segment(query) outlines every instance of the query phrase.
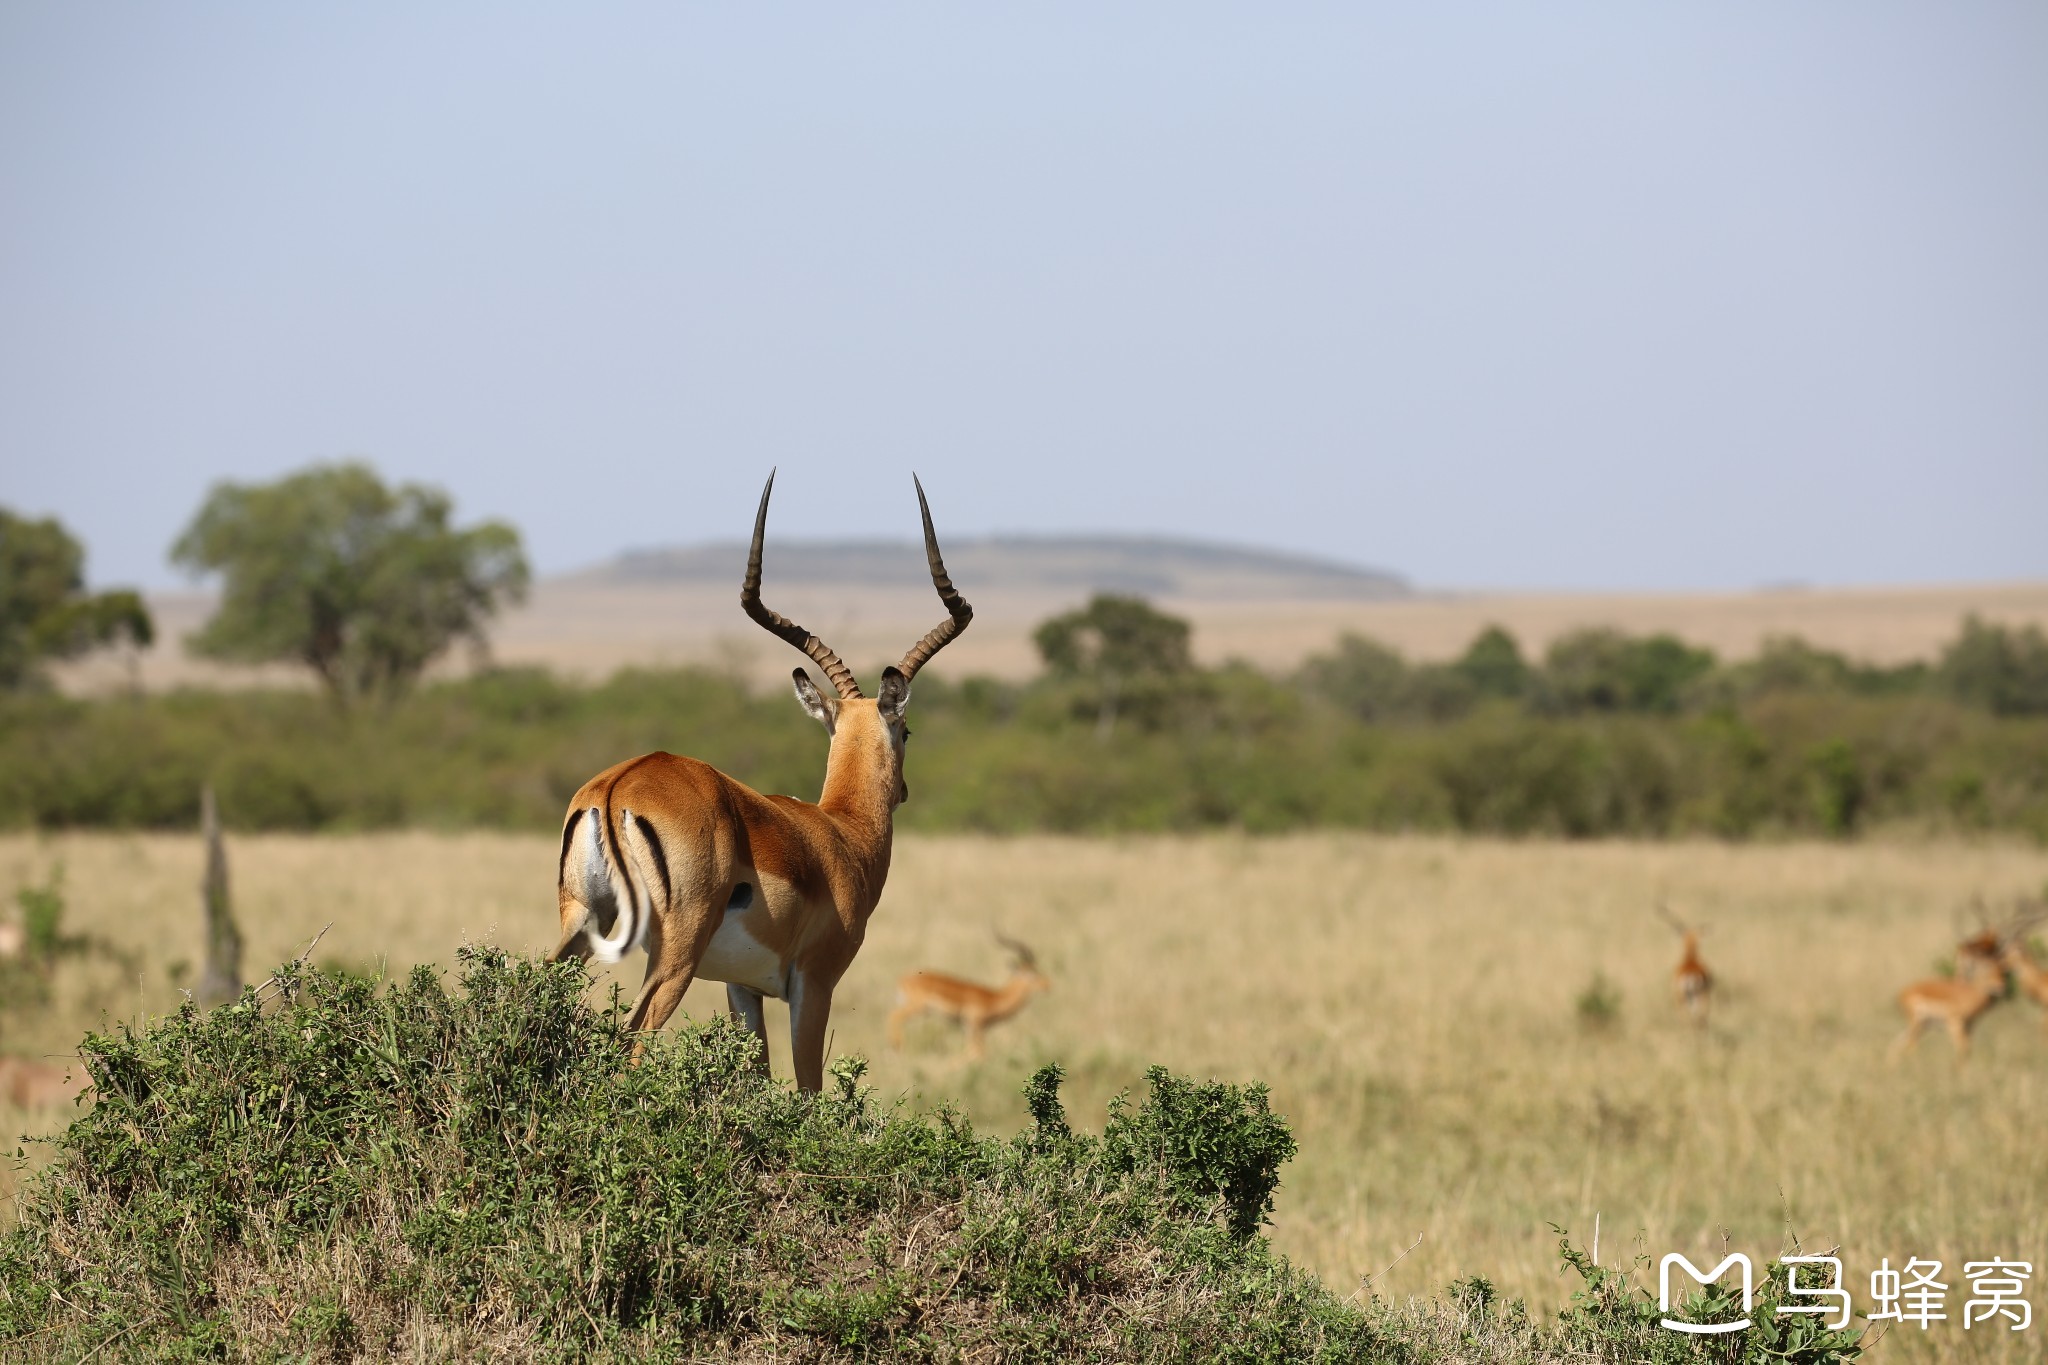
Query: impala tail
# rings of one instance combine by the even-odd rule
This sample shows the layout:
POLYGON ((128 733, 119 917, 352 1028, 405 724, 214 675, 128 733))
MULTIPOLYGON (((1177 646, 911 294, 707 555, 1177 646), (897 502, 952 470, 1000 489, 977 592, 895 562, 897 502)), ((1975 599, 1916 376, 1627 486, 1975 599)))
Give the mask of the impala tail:
MULTIPOLYGON (((592 806, 573 811, 564 829, 558 891, 563 933, 553 959, 594 957, 605 963, 615 963, 643 944, 652 908, 644 882, 632 864, 603 808, 592 806)), ((626 824, 631 825, 631 812, 626 813, 626 824)))

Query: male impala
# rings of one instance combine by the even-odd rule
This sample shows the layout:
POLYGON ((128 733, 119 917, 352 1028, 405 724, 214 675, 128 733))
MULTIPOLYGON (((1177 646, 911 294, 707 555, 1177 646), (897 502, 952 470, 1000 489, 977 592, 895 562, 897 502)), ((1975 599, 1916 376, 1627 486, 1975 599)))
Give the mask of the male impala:
POLYGON ((632 1030, 660 1030, 696 977, 726 982, 729 1009, 761 1040, 760 1065, 767 1066, 764 996, 788 1001, 795 1079, 805 1091, 821 1089, 826 1028, 834 988, 859 948, 890 868, 893 810, 909 796, 902 772, 911 681, 918 669, 968 625, 973 612, 946 574, 921 484, 917 486, 929 571, 949 616, 882 673, 876 698, 864 697, 851 671, 823 641, 761 604, 760 591, 763 538, 773 473, 759 505, 740 603, 750 618, 818 663, 838 695, 824 697, 801 666, 793 674, 797 698, 830 737, 823 791, 816 805, 782 795, 763 795, 699 761, 658 751, 612 767, 584 784, 572 801, 562 834, 558 895, 562 937, 553 957, 590 957, 612 963, 642 945, 649 954, 647 973, 628 1021, 632 1030))
POLYGON ((2048 972, 2034 958, 2025 945, 2025 934, 2048 915, 2048 909, 2037 905, 2031 908, 2023 908, 2004 940, 2000 957, 2003 966, 2011 972, 2019 988, 2043 1008, 2042 1025, 2048 1030, 2048 972))
POLYGON ((1682 939, 1682 959, 1673 972, 1674 997, 1687 1011, 1695 1025, 1703 1027, 1707 1024, 1713 980, 1699 955, 1699 939, 1701 930, 1687 925, 1674 916, 1661 902, 1657 911, 1682 939))
POLYGON ((903 1047, 903 1022, 929 1009, 960 1020, 966 1028, 969 1056, 978 1061, 984 1054, 985 1027, 1016 1015, 1034 994, 1050 989, 1051 981, 1039 971, 1034 955, 1027 946, 998 934, 996 939, 1013 953, 1012 975, 1001 987, 993 989, 950 975, 927 971, 910 972, 899 980, 897 1002, 886 1023, 892 1047, 903 1047))

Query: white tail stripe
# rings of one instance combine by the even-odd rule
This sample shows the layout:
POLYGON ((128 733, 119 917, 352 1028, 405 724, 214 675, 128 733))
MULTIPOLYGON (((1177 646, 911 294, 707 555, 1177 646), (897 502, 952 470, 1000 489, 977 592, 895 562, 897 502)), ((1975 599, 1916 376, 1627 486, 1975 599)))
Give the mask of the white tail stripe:
POLYGON ((622 886, 624 879, 607 853, 602 809, 592 806, 586 813, 586 837, 579 841, 581 850, 579 898, 590 912, 585 931, 597 960, 616 964, 640 940, 640 917, 630 885, 622 886), (615 911, 610 935, 599 933, 597 909, 600 900, 608 901, 615 911))

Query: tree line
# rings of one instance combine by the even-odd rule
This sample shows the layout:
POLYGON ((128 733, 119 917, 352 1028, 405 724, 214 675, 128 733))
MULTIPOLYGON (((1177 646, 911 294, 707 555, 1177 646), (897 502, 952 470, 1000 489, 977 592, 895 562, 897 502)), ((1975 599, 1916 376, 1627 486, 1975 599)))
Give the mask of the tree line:
MULTIPOLYGON (((1507 630, 1489 626, 1450 662, 1412 662, 1385 644, 1352 634, 1285 675, 1196 662, 1190 625, 1138 598, 1106 594, 1038 626, 1041 674, 1028 680, 919 678, 918 797, 901 814, 906 828, 989 831, 1364 828, 1570 835, 1850 836, 1877 826, 2024 831, 2048 839, 2048 641, 2040 630, 1969 619, 1935 660, 1869 666, 1794 638, 1770 640, 1756 657, 1731 662, 1670 635, 1587 629, 1562 636, 1533 658, 1507 630)), ((422 670, 524 591, 528 570, 511 527, 455 528, 446 495, 415 487, 388 491, 365 466, 321 466, 271 486, 220 486, 176 545, 177 560, 222 574, 222 607, 194 644, 215 658, 297 661, 321 681, 321 690, 74 699, 35 685, 37 664, 110 638, 149 639, 147 617, 133 593, 85 594, 76 546, 46 524, 0 514, 0 630, 15 670, 0 689, 0 825, 190 827, 202 782, 215 784, 226 820, 238 828, 553 827, 581 777, 632 754, 662 748, 703 758, 762 790, 814 796, 821 768, 816 736, 781 693, 763 696, 715 669, 627 670, 600 685, 577 684, 531 669, 482 668, 463 679, 421 684, 422 670)))

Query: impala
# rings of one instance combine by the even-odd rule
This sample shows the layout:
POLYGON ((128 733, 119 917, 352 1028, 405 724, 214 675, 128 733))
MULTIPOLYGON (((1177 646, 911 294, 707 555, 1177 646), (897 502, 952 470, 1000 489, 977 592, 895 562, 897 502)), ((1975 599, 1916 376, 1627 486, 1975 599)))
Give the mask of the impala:
POLYGON ((2041 1024, 2048 1030, 2048 969, 2044 969, 2027 949, 2024 941, 2026 933, 2048 915, 2048 909, 2037 905, 2030 909, 2023 909, 2003 945, 1999 960, 2012 975, 2020 989, 2044 1009, 2041 1024))
POLYGON ((1893 1062, 1916 1046, 1922 1029, 1936 1021, 1946 1026, 1959 1062, 1968 1059, 1973 1026, 2005 990, 2004 958, 2021 926, 2016 924, 2010 933, 1988 928, 1958 943, 1956 975, 1930 978, 1912 983, 1901 991, 1897 1000, 1908 1021, 1906 1029, 1890 1050, 1893 1062))
POLYGON ((1707 1025, 1713 982, 1712 976, 1699 956, 1699 940, 1702 929, 1688 926, 1673 915, 1661 902, 1657 907, 1660 915, 1680 937, 1682 942, 1682 959, 1673 972, 1674 997, 1687 1011, 1696 1027, 1707 1025))
POLYGON ((909 796, 903 773, 911 681, 922 666, 969 624, 973 612, 946 574, 921 483, 917 490, 930 575, 948 616, 882 673, 876 697, 865 697, 850 670, 824 641, 763 605, 759 592, 765 523, 774 477, 771 473, 759 505, 740 601, 747 616, 815 661, 837 693, 826 697, 801 666, 792 674, 798 700, 830 737, 822 794, 815 804, 780 795, 764 795, 698 760, 657 751, 617 765, 589 780, 574 796, 562 832, 558 885, 561 936, 554 959, 594 957, 609 964, 644 946, 649 964, 627 1025, 649 1033, 663 1027, 696 977, 725 982, 729 1009, 760 1041, 758 1065, 767 1067, 764 997, 787 1001, 796 1082, 805 1091, 821 1089, 827 1025, 834 989, 858 950, 889 871, 894 809, 909 796))
POLYGON ((1050 989, 1051 981, 1039 971, 1034 954, 1023 944, 997 933, 997 940, 1013 954, 1012 976, 1000 987, 991 988, 943 973, 917 970, 899 979, 896 1005, 886 1020, 891 1046, 902 1048, 904 1022, 928 1009, 959 1020, 966 1028, 969 1056, 978 1061, 984 1054, 984 1030, 990 1025, 1011 1018, 1036 994, 1050 989))

